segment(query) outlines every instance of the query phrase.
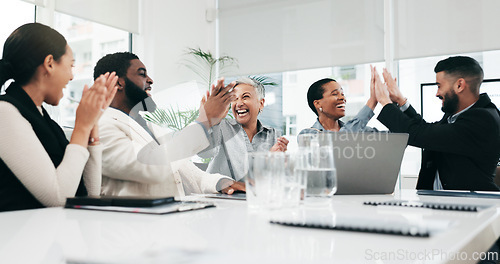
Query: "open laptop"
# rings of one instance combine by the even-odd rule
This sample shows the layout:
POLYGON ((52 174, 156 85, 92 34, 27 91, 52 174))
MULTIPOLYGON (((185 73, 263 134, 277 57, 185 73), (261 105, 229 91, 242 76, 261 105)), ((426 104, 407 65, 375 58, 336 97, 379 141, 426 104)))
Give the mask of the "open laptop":
POLYGON ((395 187, 405 149, 407 145, 408 138, 408 134, 404 133, 392 133, 382 132, 374 133, 370 132, 350 133, 328 133, 327 135, 333 139, 335 163, 337 171, 337 190, 336 194, 390 194, 394 192, 395 187))

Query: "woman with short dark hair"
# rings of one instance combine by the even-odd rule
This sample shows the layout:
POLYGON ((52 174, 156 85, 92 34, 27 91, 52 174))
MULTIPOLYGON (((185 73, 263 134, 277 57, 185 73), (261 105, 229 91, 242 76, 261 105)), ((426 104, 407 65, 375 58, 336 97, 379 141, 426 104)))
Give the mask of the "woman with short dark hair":
POLYGON ((314 125, 310 128, 303 129, 299 134, 310 133, 318 133, 324 131, 344 131, 361 132, 359 131, 373 132, 377 131, 377 129, 365 126, 374 115, 373 111, 377 105, 377 101, 375 97, 373 79, 370 84, 370 97, 365 105, 353 119, 345 123, 340 120, 345 114, 346 97, 340 84, 333 79, 329 78, 325 78, 317 81, 312 84, 308 90, 307 95, 308 104, 312 111, 318 116, 317 120, 314 125))
POLYGON ((101 157, 102 149, 99 145, 99 140, 97 122, 103 110, 107 108, 116 91, 115 85, 117 78, 114 73, 101 76, 91 87, 85 86, 80 103, 76 111, 75 126, 69 143, 61 128, 50 117, 41 104, 57 105, 63 96, 63 89, 73 77, 72 70, 74 60, 72 51, 62 35, 50 27, 36 23, 30 23, 17 28, 5 41, 2 60, 0 58, 0 85, 4 85, 7 80, 14 79, 6 90, 6 94, 0 97, 0 162, 0 211, 20 210, 64 205, 66 198, 77 195, 99 195, 101 182, 101 157))

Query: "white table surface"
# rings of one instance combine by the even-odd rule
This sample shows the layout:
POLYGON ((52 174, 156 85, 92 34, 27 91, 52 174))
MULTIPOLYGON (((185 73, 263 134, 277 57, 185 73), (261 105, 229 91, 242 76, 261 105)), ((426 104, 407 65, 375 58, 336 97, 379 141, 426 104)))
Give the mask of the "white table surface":
MULTIPOLYGON (((256 213, 247 210, 245 201, 209 199, 217 204, 216 208, 164 215, 152 215, 55 208, 0 213, 0 263, 301 263, 457 263, 456 258, 466 258, 459 263, 475 263, 479 253, 488 250, 500 235, 500 199, 489 199, 417 196, 414 191, 404 191, 399 195, 334 196, 330 203, 319 206, 305 206, 292 213, 296 215, 313 213, 329 219, 348 216, 360 219, 404 219, 437 229, 427 238, 292 227, 270 224, 268 220, 270 215, 281 213, 276 211, 256 213), (463 212, 413 208, 361 205, 365 201, 386 201, 393 199, 417 200, 421 201, 491 205, 489 209, 478 212, 463 212)), ((195 199, 208 200, 200 197, 190 197, 195 199)))

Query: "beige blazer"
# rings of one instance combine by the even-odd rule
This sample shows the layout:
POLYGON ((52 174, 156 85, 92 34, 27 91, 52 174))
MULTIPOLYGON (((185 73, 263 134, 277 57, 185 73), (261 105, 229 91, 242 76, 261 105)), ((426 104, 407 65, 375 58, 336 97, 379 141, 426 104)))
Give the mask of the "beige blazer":
POLYGON ((179 197, 192 193, 215 193, 217 182, 222 178, 229 178, 218 174, 210 174, 200 170, 188 159, 209 145, 206 134, 202 126, 196 123, 191 124, 182 130, 175 132, 170 132, 160 127, 148 122, 148 127, 159 141, 159 145, 149 133, 134 120, 121 111, 109 107, 104 113, 99 122, 100 130, 100 138, 103 149, 102 155, 103 175, 101 195, 164 196, 174 196, 179 197))

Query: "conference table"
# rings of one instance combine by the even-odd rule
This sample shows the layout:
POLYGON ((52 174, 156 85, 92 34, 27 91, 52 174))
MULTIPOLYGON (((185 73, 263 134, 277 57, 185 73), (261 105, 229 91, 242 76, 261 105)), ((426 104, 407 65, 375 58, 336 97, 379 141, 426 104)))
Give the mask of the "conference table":
POLYGON ((500 199, 492 199, 417 195, 414 190, 403 190, 394 195, 336 195, 328 200, 304 202, 299 208, 260 210, 247 210, 246 201, 208 198, 200 196, 187 196, 185 200, 208 201, 215 203, 216 207, 199 210, 160 215, 57 208, 50 208, 0 213, 0 263, 458 263, 475 263, 481 259, 494 257, 485 254, 500 236, 500 199), (306 216, 312 216, 329 221, 350 220, 382 223, 388 226, 404 223, 412 223, 430 232, 428 237, 298 227, 276 224, 269 221, 285 217, 300 218, 306 216), (442 203, 481 206, 478 212, 442 210, 416 207, 363 205, 364 202, 384 202, 392 200, 402 200, 423 203, 442 203))

